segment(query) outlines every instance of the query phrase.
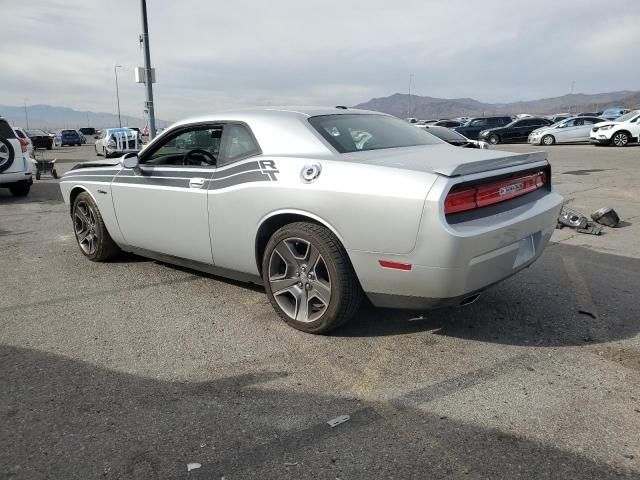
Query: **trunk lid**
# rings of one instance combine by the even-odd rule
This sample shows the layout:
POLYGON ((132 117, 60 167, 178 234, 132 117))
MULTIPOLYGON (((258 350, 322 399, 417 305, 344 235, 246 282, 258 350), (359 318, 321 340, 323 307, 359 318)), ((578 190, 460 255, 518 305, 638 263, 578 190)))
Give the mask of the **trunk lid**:
POLYGON ((344 154, 347 159, 359 163, 432 173, 450 177, 480 173, 510 167, 546 162, 547 157, 545 152, 513 153, 494 150, 460 148, 445 144, 363 151, 344 154))

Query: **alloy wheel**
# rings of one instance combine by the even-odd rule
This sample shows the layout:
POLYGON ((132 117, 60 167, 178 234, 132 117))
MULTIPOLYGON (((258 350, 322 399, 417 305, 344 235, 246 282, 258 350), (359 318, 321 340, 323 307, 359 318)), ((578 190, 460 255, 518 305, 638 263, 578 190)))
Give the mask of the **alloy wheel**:
POLYGON ((317 248, 308 241, 300 238, 286 238, 278 243, 272 252, 269 261, 268 281, 274 298, 279 306, 287 316, 294 320, 307 323, 315 321, 323 315, 327 309, 331 300, 332 286, 328 268, 324 259, 317 248))
POLYGON ((613 138, 613 142, 616 146, 620 147, 625 146, 628 142, 629 141, 628 137, 625 133, 621 132, 616 134, 615 134, 613 138))
POLYGON ((92 209, 86 202, 82 201, 77 203, 74 213, 74 229, 77 240, 80 247, 86 255, 90 255, 94 254, 97 248, 99 239, 96 218, 92 209))
POLYGON ((11 156, 11 154, 9 150, 9 148, 4 142, 0 142, 0 166, 1 166, 8 162, 11 156))

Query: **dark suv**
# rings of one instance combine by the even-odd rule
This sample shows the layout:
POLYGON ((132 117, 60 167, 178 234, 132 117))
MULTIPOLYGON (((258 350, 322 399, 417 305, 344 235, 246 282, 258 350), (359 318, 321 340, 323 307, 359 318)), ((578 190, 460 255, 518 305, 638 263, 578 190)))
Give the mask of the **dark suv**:
POLYGON ((505 126, 513 121, 510 116, 494 116, 492 117, 480 117, 472 118, 464 125, 453 129, 470 139, 477 140, 480 132, 487 129, 505 126))

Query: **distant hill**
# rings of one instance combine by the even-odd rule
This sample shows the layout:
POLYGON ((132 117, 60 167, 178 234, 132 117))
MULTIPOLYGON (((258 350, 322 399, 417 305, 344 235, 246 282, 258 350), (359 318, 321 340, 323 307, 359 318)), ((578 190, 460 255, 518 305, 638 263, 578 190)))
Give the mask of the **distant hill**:
MULTIPOLYGON (((42 128, 49 129, 90 127, 101 128, 118 126, 118 116, 111 113, 86 111, 78 111, 70 108, 45 105, 29 105, 27 109, 30 128, 42 128)), ((16 126, 26 127, 24 106, 12 106, 0 105, 0 116, 4 117, 11 123, 16 126)), ((141 118, 123 115, 121 117, 123 126, 144 127, 145 121, 141 118)))
POLYGON ((353 107, 367 109, 391 114, 401 118, 409 116, 424 119, 431 119, 448 118, 460 116, 477 116, 498 114, 513 115, 521 113, 538 114, 550 114, 564 112, 587 112, 603 110, 608 107, 620 106, 632 108, 640 107, 640 92, 624 91, 597 94, 572 94, 559 97, 509 103, 485 103, 469 98, 446 99, 397 93, 387 97, 375 98, 353 107), (411 102, 409 115, 409 102, 411 102))

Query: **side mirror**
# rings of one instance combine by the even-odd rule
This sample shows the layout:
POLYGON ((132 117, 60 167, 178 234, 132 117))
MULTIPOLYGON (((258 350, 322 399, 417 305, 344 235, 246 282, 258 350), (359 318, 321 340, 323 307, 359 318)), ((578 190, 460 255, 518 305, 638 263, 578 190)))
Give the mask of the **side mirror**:
POLYGON ((137 154, 133 153, 130 153, 125 155, 122 161, 123 167, 129 169, 137 169, 139 166, 139 160, 137 154))

